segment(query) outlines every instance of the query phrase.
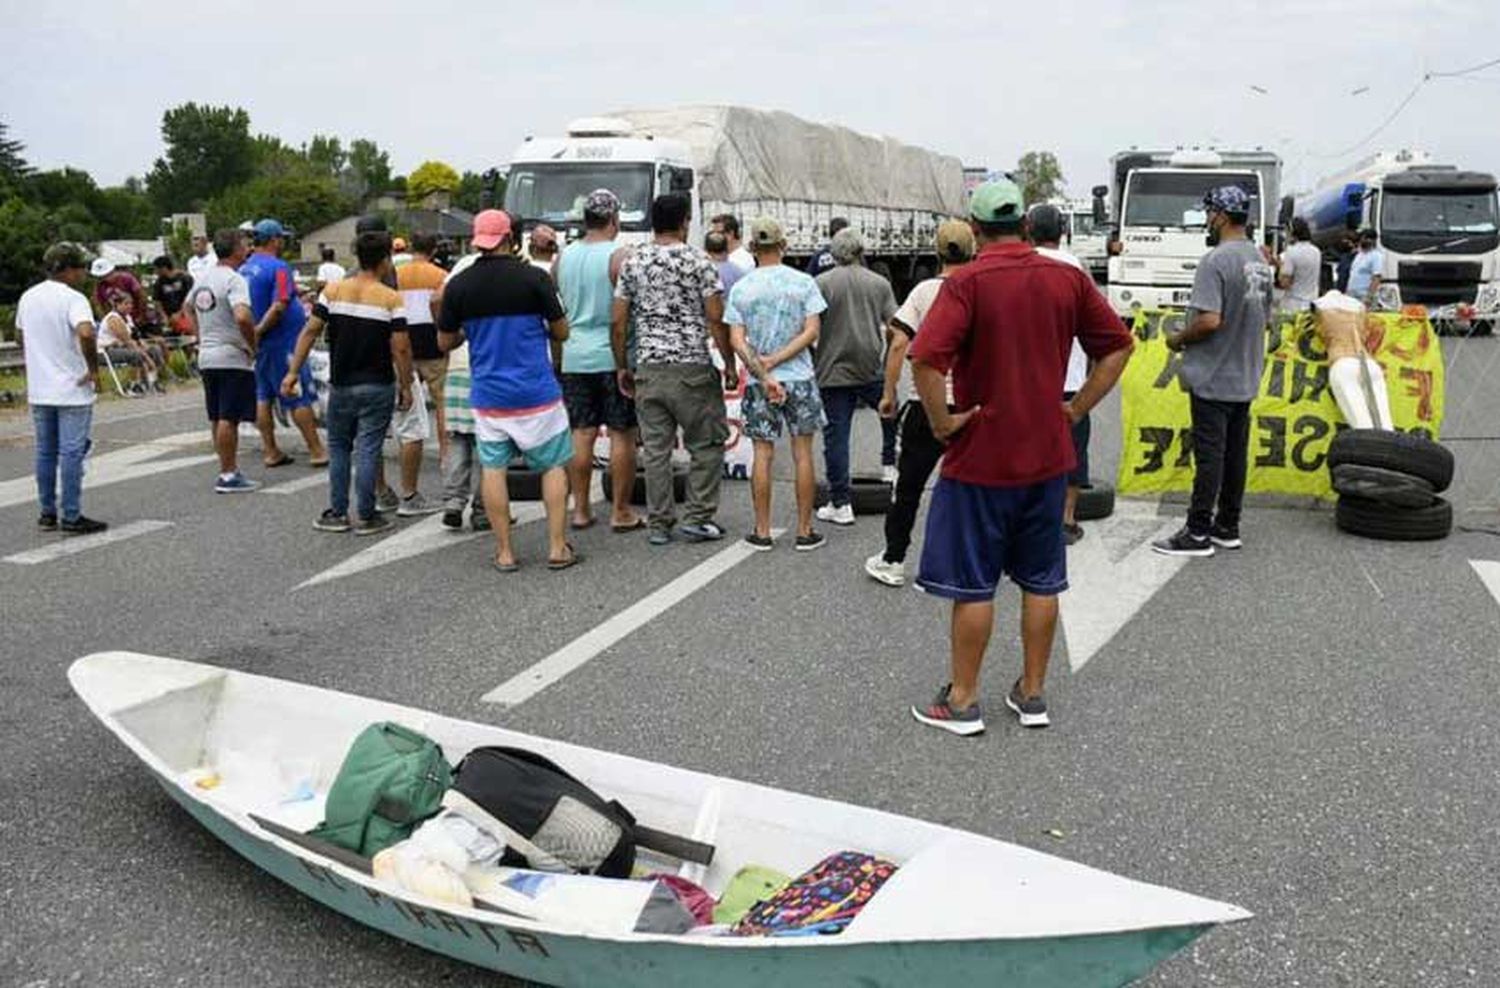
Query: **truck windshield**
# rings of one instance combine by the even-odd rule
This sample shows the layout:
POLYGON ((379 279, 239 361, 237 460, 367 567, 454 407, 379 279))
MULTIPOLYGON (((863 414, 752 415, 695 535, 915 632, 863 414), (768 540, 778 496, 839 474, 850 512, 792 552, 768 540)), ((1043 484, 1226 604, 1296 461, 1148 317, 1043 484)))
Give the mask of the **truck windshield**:
POLYGON ((1494 234, 1499 228, 1500 218, 1497 214, 1496 192, 1409 193, 1387 189, 1383 198, 1382 213, 1382 230, 1393 233, 1434 234, 1494 234))
POLYGON ((652 197, 653 167, 648 163, 625 164, 590 163, 521 163, 512 166, 506 184, 505 209, 523 221, 545 222, 552 225, 581 224, 583 205, 587 196, 596 189, 609 189, 621 200, 621 228, 627 230, 649 229, 649 205, 652 197))
POLYGON ((1239 185, 1251 196, 1251 220, 1260 226, 1260 185, 1258 176, 1253 173, 1229 173, 1221 171, 1183 171, 1179 172, 1134 172, 1129 178, 1123 215, 1123 225, 1186 228, 1204 228, 1207 222, 1202 199, 1212 189, 1229 184, 1239 185))
POLYGON ((1092 213, 1082 212, 1074 212, 1072 216, 1072 237, 1085 237, 1094 235, 1096 231, 1092 213))

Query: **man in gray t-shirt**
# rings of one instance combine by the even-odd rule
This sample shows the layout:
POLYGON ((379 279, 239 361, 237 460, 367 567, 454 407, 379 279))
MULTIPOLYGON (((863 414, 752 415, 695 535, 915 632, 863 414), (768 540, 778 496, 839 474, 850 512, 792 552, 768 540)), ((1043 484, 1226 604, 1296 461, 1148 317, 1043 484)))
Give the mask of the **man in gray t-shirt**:
POLYGON ((1212 556, 1216 547, 1240 549, 1239 523, 1247 474, 1251 402, 1258 392, 1265 357, 1265 336, 1275 272, 1246 234, 1250 199, 1239 186, 1223 186, 1204 197, 1210 241, 1216 244, 1198 266, 1183 330, 1167 338, 1169 348, 1182 352, 1181 378, 1190 394, 1195 472, 1192 499, 1186 526, 1172 537, 1153 543, 1154 550, 1169 555, 1212 556))
MULTIPOLYGON (((877 411, 883 394, 885 329, 897 308, 889 281, 863 266, 863 242, 855 230, 847 228, 837 232, 829 247, 837 266, 815 278, 828 307, 822 317, 821 331, 814 355, 816 378, 827 421, 824 430, 824 450, 830 502, 818 510, 818 519, 848 526, 854 523, 850 485, 849 446, 853 415, 861 405, 877 411)), ((889 481, 894 481, 896 445, 895 419, 882 419, 883 440, 881 460, 889 481)))
POLYGON ((183 309, 194 319, 199 346, 198 364, 204 386, 207 412, 221 469, 214 490, 219 493, 248 493, 261 485, 242 476, 237 463, 238 424, 256 421, 256 392, 253 360, 257 342, 247 282, 237 271, 248 250, 243 232, 233 228, 219 231, 213 239, 218 262, 202 271, 190 291, 183 309))

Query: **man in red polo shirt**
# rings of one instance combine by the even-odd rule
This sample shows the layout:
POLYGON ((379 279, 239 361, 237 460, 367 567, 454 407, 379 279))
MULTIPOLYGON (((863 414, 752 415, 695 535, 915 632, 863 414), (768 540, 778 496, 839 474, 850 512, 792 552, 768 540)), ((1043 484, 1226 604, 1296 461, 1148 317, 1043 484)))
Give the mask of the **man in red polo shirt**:
POLYGON ((984 731, 979 701, 979 674, 993 625, 993 598, 1002 574, 1021 587, 1024 670, 1005 701, 1026 728, 1049 724, 1043 689, 1058 613, 1057 595, 1067 588, 1063 512, 1067 478, 1076 465, 1070 429, 1115 385, 1131 353, 1132 337, 1084 272, 1041 256, 1024 241, 1024 198, 1015 183, 1003 178, 978 187, 971 198, 971 219, 981 248, 976 260, 948 277, 910 346, 915 385, 936 437, 947 446, 931 504, 917 585, 928 593, 952 599, 951 680, 931 703, 910 708, 917 721, 964 736, 984 731), (1073 339, 1097 364, 1070 402, 1058 402, 1073 339), (943 376, 952 371, 956 412, 947 405, 943 376))

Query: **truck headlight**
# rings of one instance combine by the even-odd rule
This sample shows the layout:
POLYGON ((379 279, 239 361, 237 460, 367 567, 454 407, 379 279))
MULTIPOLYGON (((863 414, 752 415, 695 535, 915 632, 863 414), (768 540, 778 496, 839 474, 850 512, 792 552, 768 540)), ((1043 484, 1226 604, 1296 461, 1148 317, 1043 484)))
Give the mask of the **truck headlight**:
POLYGON ((1382 284, 1378 290, 1375 301, 1375 307, 1380 310, 1391 311, 1397 311, 1401 309, 1401 299, 1399 287, 1393 284, 1382 284))
POLYGON ((1489 312, 1500 308, 1500 282, 1491 282, 1481 286, 1476 297, 1475 308, 1482 312, 1489 312))

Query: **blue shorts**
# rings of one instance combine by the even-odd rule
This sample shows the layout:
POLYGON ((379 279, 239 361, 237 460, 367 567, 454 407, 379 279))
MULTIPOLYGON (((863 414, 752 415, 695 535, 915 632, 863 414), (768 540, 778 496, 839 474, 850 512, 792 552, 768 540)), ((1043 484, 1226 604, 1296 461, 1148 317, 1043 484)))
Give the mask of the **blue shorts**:
POLYGON ((786 393, 786 400, 778 405, 771 404, 764 388, 756 381, 749 382, 744 391, 741 407, 744 434, 753 441, 773 442, 782 434, 783 424, 791 436, 810 436, 818 433, 828 424, 819 390, 813 379, 795 381, 783 382, 786 393))
POLYGON ((256 402, 268 402, 278 400, 283 408, 289 410, 313 405, 316 400, 314 379, 308 363, 304 362, 299 374, 300 392, 296 398, 284 398, 280 396, 281 384, 289 368, 291 355, 295 347, 295 337, 289 345, 283 345, 274 340, 264 344, 256 353, 254 369, 256 385, 256 402))
POLYGON ((1003 573, 1026 593, 1053 597, 1067 589, 1065 542, 1062 523, 1067 476, 1060 477, 1024 487, 987 487, 941 478, 935 487, 929 511, 917 585, 926 592, 957 601, 974 602, 992 600, 1003 573))
POLYGON ((200 373, 204 389, 207 414, 211 422, 224 421, 234 423, 255 422, 257 413, 255 379, 252 371, 243 369, 217 369, 203 368, 200 373))

